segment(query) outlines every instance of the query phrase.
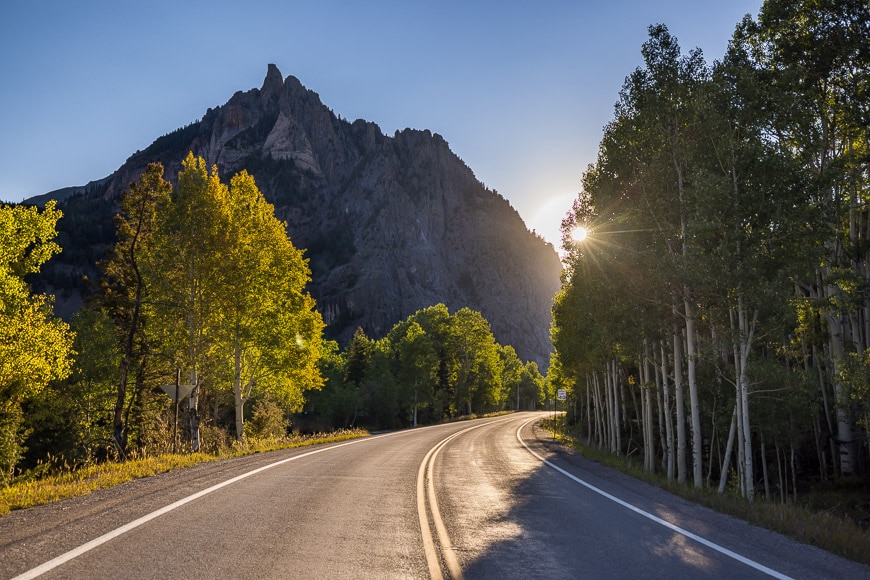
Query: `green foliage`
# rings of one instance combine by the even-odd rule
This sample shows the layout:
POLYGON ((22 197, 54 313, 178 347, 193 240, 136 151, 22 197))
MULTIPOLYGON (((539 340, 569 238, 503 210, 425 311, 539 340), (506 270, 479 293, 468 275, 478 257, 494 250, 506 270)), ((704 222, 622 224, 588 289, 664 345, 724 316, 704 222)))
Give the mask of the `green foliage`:
POLYGON ((117 375, 121 355, 112 320, 99 311, 84 308, 74 315, 70 325, 75 333, 73 349, 77 353, 71 375, 65 380, 52 382, 35 403, 28 405, 28 423, 32 432, 27 441, 28 450, 23 468, 33 468, 40 462, 48 462, 51 457, 55 462, 71 466, 86 465, 106 458, 111 448, 114 406, 117 395, 117 375))
POLYGON ((278 402, 271 398, 262 398, 256 400, 253 404, 251 417, 249 423, 249 432, 252 437, 262 439, 277 439, 286 435, 289 423, 283 411, 278 402))
POLYGON ((23 453, 27 450, 21 445, 27 434, 23 426, 24 418, 20 405, 8 404, 0 406, 0 488, 12 480, 15 468, 23 457, 23 453))
POLYGON ((372 428, 397 428, 433 423, 466 415, 477 415, 515 408, 518 394, 524 409, 533 408, 541 400, 544 380, 534 363, 521 363, 512 347, 503 347, 495 341, 488 323, 480 313, 464 307, 452 315, 443 303, 420 310, 398 323, 380 340, 371 340, 360 327, 345 351, 340 354, 334 344, 321 360, 321 370, 326 380, 323 390, 310 396, 305 415, 297 418, 296 424, 330 425, 335 427, 362 424, 372 428))
POLYGON ((43 263, 61 249, 53 240, 56 234, 56 224, 61 215, 51 200, 41 213, 35 208, 0 206, 0 432, 0 483, 6 483, 22 455, 23 425, 22 403, 37 398, 51 381, 63 379, 70 374, 73 336, 67 324, 53 317, 50 300, 45 295, 33 295, 24 279, 25 275, 38 272, 43 263))
POLYGON ((838 405, 853 409, 859 425, 870 433, 870 350, 865 350, 863 354, 849 353, 841 368, 841 379, 847 388, 844 394, 843 400, 837 401, 838 405))

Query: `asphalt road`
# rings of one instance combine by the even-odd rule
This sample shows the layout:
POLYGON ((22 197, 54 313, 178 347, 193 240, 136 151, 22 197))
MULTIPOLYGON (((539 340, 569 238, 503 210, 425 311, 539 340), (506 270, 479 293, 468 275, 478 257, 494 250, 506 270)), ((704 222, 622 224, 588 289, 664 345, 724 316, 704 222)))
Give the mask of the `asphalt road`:
POLYGON ((448 578, 741 578, 764 577, 824 578, 870 578, 870 569, 700 507, 560 449, 535 424, 540 414, 521 414, 391 433, 351 442, 249 456, 177 471, 47 506, 14 512, 0 519, 0 577, 89 578, 448 578))

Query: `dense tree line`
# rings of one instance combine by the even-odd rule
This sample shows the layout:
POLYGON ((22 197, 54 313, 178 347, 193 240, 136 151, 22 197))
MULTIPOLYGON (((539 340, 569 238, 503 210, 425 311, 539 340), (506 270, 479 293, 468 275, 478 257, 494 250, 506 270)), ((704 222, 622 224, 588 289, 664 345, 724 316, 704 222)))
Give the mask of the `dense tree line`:
POLYGON ((870 365, 870 206, 870 148, 870 6, 864 0, 767 0, 756 20, 748 16, 738 25, 723 59, 708 66, 697 49, 685 55, 665 26, 653 26, 641 52, 645 63, 626 79, 611 122, 606 126, 597 161, 583 175, 583 188, 563 226, 567 266, 554 309, 553 338, 558 358, 552 370, 573 394, 572 416, 590 440, 617 453, 640 453, 647 468, 699 487, 717 482, 721 493, 730 484, 751 500, 760 484, 767 495, 794 496, 798 480, 867 473, 870 447, 870 365), (581 225, 589 235, 581 242, 571 236, 581 225))
POLYGON ((535 362, 521 362, 513 347, 497 344, 486 319, 478 312, 464 307, 451 315, 445 305, 438 304, 419 311, 394 326, 386 336, 378 340, 368 338, 362 328, 358 329, 344 352, 340 352, 333 342, 321 364, 326 383, 322 391, 311 394, 305 415, 299 418, 302 423, 327 428, 364 425, 371 428, 384 429, 430 424, 466 415, 476 415, 507 410, 535 410, 546 395, 545 382, 535 362))

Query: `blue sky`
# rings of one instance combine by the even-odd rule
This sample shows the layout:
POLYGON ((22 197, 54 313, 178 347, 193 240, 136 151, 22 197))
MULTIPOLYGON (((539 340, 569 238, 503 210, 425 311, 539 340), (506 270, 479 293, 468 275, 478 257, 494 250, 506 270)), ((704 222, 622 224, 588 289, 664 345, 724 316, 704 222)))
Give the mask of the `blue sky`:
POLYGON ((625 77, 641 64, 640 50, 650 24, 665 23, 685 51, 700 46, 709 62, 721 57, 737 23, 745 13, 757 16, 762 0, 490 1, 287 1, 205 2, 152 0, 148 2, 6 0, 0 12, 0 200, 12 201, 105 177, 159 136, 200 118, 208 108, 223 104, 234 92, 261 86, 269 62, 277 65, 284 76, 294 75, 338 115, 349 120, 361 118, 377 123, 385 134, 409 127, 440 133, 485 185, 499 191, 521 213, 528 227, 557 243, 559 221, 579 189, 582 172, 595 160, 602 129, 609 120, 625 77))

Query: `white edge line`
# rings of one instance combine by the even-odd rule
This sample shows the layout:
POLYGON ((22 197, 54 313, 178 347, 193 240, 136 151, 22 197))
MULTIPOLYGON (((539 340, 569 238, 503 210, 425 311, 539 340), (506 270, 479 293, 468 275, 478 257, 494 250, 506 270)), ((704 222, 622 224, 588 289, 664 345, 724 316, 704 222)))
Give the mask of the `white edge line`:
POLYGON ((532 419, 520 425, 516 433, 517 439, 529 453, 546 465, 579 484, 628 509, 661 525, 738 561, 759 571, 781 580, 792 580, 792 578, 736 553, 730 550, 641 509, 608 493, 562 469, 544 458, 531 449, 521 437, 521 431, 526 425, 538 419, 532 419))
POLYGON ((281 460, 258 468, 217 484, 174 502, 102 535, 76 548, 58 556, 13 578, 12 580, 22 580, 35 578, 111 540, 156 518, 204 496, 241 480, 277 466, 309 456, 349 445, 356 444, 397 434, 406 431, 398 431, 390 433, 358 439, 319 449, 281 460))

